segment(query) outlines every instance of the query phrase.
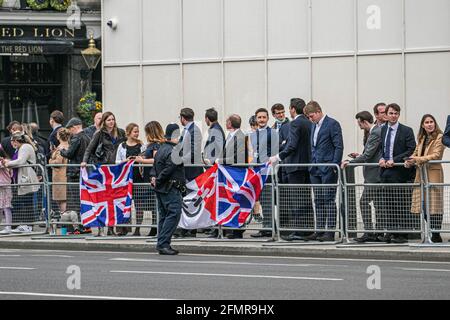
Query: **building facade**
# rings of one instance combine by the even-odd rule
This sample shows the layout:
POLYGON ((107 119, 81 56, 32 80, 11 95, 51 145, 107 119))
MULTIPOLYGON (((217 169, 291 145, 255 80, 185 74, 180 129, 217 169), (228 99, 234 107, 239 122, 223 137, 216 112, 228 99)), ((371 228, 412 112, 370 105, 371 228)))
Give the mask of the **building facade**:
POLYGON ((239 113, 245 121, 259 107, 270 107, 275 103, 288 104, 291 97, 317 100, 328 114, 341 122, 344 133, 346 154, 362 149, 362 134, 355 122, 354 115, 360 110, 370 110, 378 102, 397 102, 403 108, 401 121, 417 130, 422 114, 429 112, 435 115, 442 127, 450 110, 450 0, 166 0, 103 0, 103 27, 104 107, 116 113, 121 127, 132 121, 142 124, 151 120, 159 120, 164 124, 176 120, 180 107, 191 107, 196 111, 198 120, 203 122, 204 110, 213 106, 219 110, 222 125, 227 114, 239 113))
POLYGON ((30 8, 26 1, 12 0, 4 0, 0 10, 0 128, 4 129, 11 120, 17 120, 23 122, 37 122, 41 128, 42 136, 50 132, 49 119, 50 113, 55 110, 62 110, 68 119, 76 115, 76 111, 80 98, 88 91, 95 91, 101 100, 102 95, 101 74, 101 66, 92 72, 88 69, 81 54, 81 50, 88 48, 88 40, 91 34, 96 41, 97 49, 101 47, 101 5, 100 0, 72 1, 70 9, 63 11, 58 11, 50 7, 40 10, 30 8))

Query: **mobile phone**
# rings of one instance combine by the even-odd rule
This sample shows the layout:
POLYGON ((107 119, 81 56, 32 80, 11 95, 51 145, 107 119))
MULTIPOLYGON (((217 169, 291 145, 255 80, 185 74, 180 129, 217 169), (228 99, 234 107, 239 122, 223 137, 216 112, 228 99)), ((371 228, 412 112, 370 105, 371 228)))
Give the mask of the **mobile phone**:
POLYGON ((406 157, 402 159, 405 161, 407 161, 414 160, 410 157, 406 157))
POLYGON ((357 157, 353 154, 355 153, 351 153, 347 155, 347 156, 351 158, 355 158, 357 157))

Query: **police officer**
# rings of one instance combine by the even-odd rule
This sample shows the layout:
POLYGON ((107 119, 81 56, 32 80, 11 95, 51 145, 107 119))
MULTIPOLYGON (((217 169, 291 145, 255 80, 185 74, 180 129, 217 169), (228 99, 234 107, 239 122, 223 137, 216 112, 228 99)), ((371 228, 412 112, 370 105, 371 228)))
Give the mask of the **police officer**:
POLYGON ((173 162, 172 154, 174 148, 178 142, 179 128, 178 124, 169 124, 166 129, 165 135, 166 141, 160 148, 155 157, 154 166, 152 172, 152 181, 157 197, 159 213, 159 218, 158 229, 159 231, 156 249, 162 255, 177 255, 179 252, 171 247, 171 238, 177 227, 181 216, 182 206, 182 193, 185 189, 185 177, 184 166, 181 161, 178 165, 173 162))

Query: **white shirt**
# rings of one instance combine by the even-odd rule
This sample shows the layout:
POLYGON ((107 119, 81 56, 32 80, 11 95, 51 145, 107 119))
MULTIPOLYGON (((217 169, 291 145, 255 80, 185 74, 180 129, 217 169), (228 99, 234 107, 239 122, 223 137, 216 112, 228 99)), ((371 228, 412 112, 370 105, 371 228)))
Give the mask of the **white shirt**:
MULTIPOLYGON (((392 125, 392 126, 388 124, 387 132, 385 140, 385 147, 387 143, 387 139, 389 135, 389 129, 391 128, 392 130, 391 135, 390 142, 389 159, 383 159, 387 161, 389 160, 393 160, 393 153, 395 138, 398 130, 399 124, 399 122, 395 123, 397 124, 392 125)), ((383 154, 384 156, 384 153, 383 154)))
POLYGON ((183 139, 185 138, 187 134, 189 129, 194 122, 192 121, 193 122, 188 122, 185 126, 183 132, 183 136, 182 134, 183 139))
POLYGON ((326 116, 324 113, 324 115, 320 121, 315 125, 314 137, 313 140, 314 146, 316 146, 319 132, 323 123, 324 120, 326 116))
POLYGON ((235 130, 229 132, 228 136, 227 137, 226 142, 227 142, 232 139, 238 130, 239 129, 235 129, 235 130))

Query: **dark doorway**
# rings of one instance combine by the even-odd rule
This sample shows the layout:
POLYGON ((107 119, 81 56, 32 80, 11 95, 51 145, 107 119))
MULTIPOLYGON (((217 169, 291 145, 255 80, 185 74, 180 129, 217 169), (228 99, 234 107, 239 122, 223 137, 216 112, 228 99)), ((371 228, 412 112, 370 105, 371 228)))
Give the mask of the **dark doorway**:
POLYGON ((41 135, 45 136, 51 132, 49 121, 49 116, 51 112, 57 109, 61 110, 62 106, 62 68, 65 62, 66 57, 63 55, 32 55, 28 56, 0 56, 0 123, 3 137, 6 133, 5 129, 10 121, 15 120, 26 123, 33 122, 37 122, 41 129, 41 135))

